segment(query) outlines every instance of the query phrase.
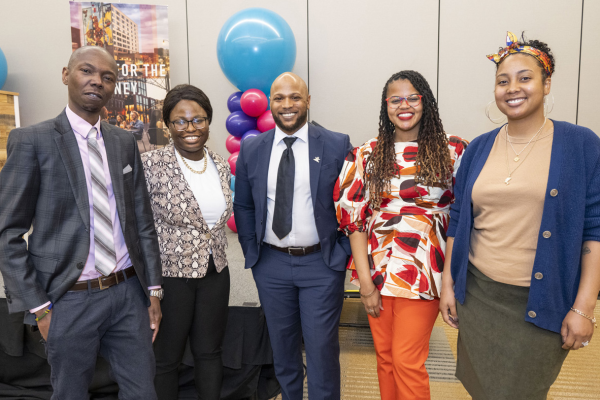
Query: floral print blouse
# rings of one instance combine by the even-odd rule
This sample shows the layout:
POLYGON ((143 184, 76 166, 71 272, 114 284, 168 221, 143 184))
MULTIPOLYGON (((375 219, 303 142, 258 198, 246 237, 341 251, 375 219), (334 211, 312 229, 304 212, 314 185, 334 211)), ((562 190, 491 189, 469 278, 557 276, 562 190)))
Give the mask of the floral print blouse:
MULTIPOLYGON (((417 142, 395 142, 396 161, 399 167, 399 175, 391 179, 391 191, 384 195, 379 211, 372 209, 369 199, 369 194, 365 187, 365 167, 377 143, 377 137, 368 141, 347 156, 334 191, 334 199, 340 229, 348 235, 354 231, 368 232, 368 259, 374 283, 384 296, 431 300, 440 297, 442 271, 444 262, 450 205, 454 200, 453 189, 457 171, 468 142, 456 136, 449 136, 448 141, 453 170, 452 187, 435 186, 431 187, 415 184, 417 142)), ((347 268, 352 270, 351 282, 359 286, 358 276, 352 257, 347 268)))

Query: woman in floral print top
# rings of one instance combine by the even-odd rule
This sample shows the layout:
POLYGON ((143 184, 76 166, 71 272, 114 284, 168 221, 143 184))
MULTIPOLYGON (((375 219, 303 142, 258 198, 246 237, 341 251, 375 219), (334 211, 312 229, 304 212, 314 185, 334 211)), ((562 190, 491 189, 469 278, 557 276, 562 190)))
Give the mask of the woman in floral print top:
POLYGON ((462 138, 445 135, 439 116, 436 101, 426 80, 416 71, 401 71, 389 79, 383 90, 378 137, 368 141, 348 155, 339 178, 334 197, 340 229, 349 234, 353 255, 347 267, 352 270, 352 282, 360 287, 361 298, 368 314, 377 354, 380 389, 382 400, 402 398, 429 399, 429 383, 424 364, 429 352, 429 340, 438 311, 450 205, 454 200, 453 189, 456 172, 467 144, 462 138))

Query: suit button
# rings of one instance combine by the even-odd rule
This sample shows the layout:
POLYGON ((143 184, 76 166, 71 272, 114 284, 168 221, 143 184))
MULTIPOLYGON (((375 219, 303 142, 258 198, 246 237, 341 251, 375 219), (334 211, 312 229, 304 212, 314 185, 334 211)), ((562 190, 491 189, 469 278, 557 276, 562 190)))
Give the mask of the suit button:
POLYGON ((550 191, 550 195, 553 197, 556 197, 558 195, 558 191, 557 189, 553 189, 550 191))
POLYGON ((83 270, 84 264, 81 262, 80 262, 77 264, 77 268, 81 270, 82 268, 83 270))
POLYGON ((9 298, 7 298, 7 301, 10 305, 12 302, 13 301, 9 298))
POLYGON ((537 314, 536 315, 535 311, 532 310, 528 312, 528 316, 531 318, 536 318, 537 314))
POLYGON ((535 279, 539 280, 543 279, 543 274, 541 272, 537 272, 537 274, 536 272, 534 276, 535 278, 535 279))
POLYGON ((543 237, 546 238, 550 238, 551 236, 551 232, 549 231, 544 231, 543 233, 543 237))

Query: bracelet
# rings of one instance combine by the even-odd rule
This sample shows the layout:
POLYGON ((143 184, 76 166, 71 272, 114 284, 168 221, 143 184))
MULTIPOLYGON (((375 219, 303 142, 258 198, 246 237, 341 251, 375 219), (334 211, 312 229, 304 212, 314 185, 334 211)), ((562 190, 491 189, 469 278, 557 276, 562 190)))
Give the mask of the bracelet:
POLYGON ((359 291, 361 297, 366 298, 370 297, 377 291, 377 287, 375 287, 373 291, 367 295, 364 295, 359 291))
POLYGON ((47 309, 44 312, 41 316, 35 318, 35 321, 38 322, 42 319, 49 313, 53 306, 52 302, 47 309))
POLYGON ((598 328, 596 319, 595 317, 591 317, 584 313, 579 310, 575 309, 576 308, 571 308, 570 310, 589 320, 594 324, 595 328, 598 328))

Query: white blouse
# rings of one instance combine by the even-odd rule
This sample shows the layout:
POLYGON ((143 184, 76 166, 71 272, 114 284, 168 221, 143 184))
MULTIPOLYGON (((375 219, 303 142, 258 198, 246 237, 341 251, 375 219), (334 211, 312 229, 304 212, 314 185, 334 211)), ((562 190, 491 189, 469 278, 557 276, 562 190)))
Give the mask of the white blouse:
MULTIPOLYGON (((222 189, 218 171, 214 162, 208 153, 204 154, 207 159, 207 166, 206 171, 202 174, 193 173, 183 162, 179 153, 180 152, 176 152, 177 160, 184 177, 190 187, 199 206, 203 217, 209 229, 212 229, 226 210, 226 201, 222 189)), ((196 171, 201 171, 204 167, 204 159, 197 161, 193 161, 186 158, 186 162, 190 167, 196 171)))

